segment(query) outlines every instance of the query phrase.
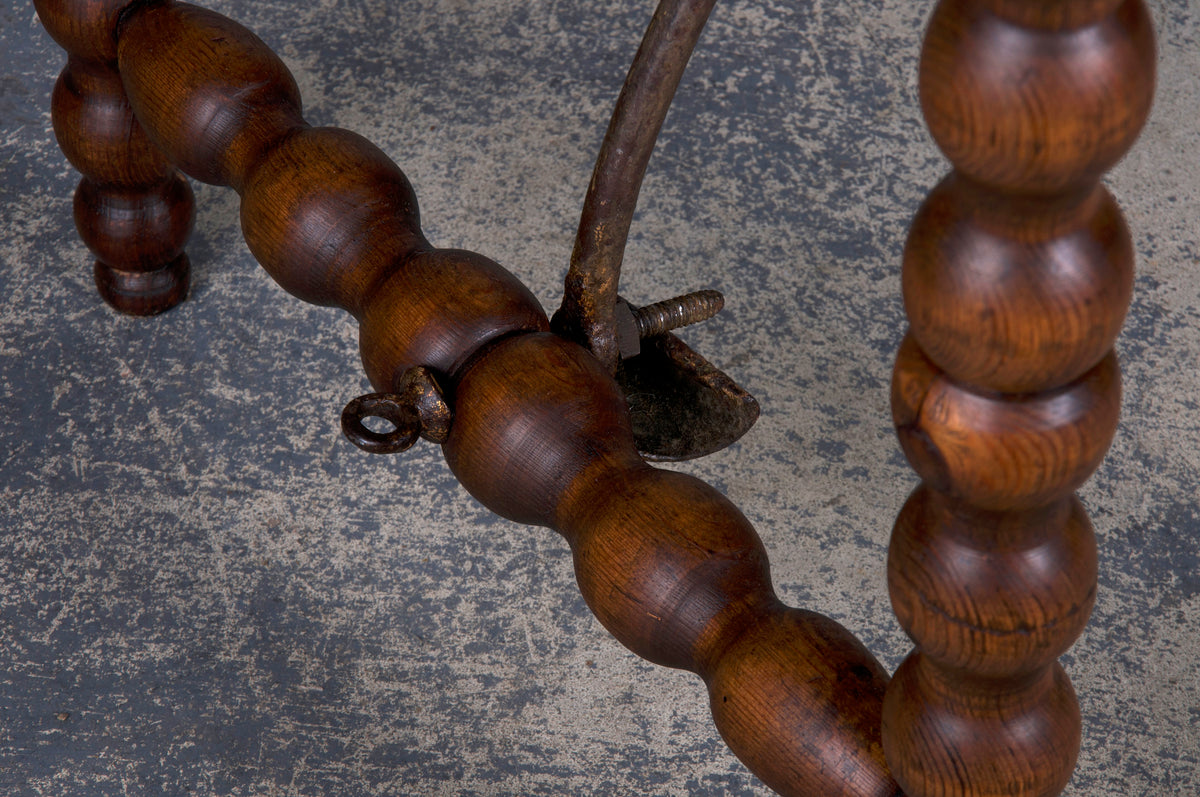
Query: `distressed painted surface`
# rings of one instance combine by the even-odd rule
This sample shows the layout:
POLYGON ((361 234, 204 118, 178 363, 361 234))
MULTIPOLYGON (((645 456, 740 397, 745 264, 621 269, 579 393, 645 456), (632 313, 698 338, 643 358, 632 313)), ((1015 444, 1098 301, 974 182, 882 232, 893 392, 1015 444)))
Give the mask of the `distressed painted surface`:
MULTIPOLYGON (((372 459, 338 437, 337 416, 344 402, 366 389, 350 317, 291 300, 253 263, 239 235, 234 194, 199 186, 193 297, 155 320, 119 318, 95 298, 87 255, 71 228, 69 195, 77 179, 51 140, 47 96, 63 58, 23 1, 0 6, 0 785, 4 794, 387 795, 765 795, 714 734, 699 680, 639 662, 605 634, 578 597, 565 544, 552 533, 496 520, 463 493, 429 444, 396 458, 372 459)), ((728 298, 724 316, 685 337, 759 397, 764 418, 739 445, 685 468, 723 489, 761 530, 784 599, 831 614, 856 631, 891 669, 909 646, 889 613, 883 562, 890 525, 914 481, 895 444, 886 407, 891 358, 903 328, 897 267, 907 220, 946 167, 924 132, 915 104, 915 61, 926 4, 890 0, 730 0, 718 5, 653 159, 627 257, 626 296, 641 303, 694 287, 720 287, 728 298)), ((549 308, 555 307, 590 166, 611 105, 652 4, 516 0, 219 1, 208 5, 253 27, 296 71, 310 121, 352 128, 380 144, 413 179, 431 241, 486 252, 520 275, 549 308)), ((1197 278, 1199 3, 1155 3, 1162 55, 1159 104, 1140 144, 1111 177, 1141 251, 1137 296, 1120 349, 1126 376, 1124 423, 1105 466, 1082 492, 1101 538, 1101 592, 1092 625, 1066 659, 1085 712, 1085 750, 1068 795, 1174 795, 1200 792, 1200 518, 1197 513, 1200 282, 1197 278)))

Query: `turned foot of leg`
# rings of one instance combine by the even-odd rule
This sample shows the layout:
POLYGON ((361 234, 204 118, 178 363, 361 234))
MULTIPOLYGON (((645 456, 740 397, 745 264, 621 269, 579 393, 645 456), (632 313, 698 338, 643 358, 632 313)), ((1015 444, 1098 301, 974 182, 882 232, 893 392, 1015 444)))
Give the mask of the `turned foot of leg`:
POLYGON ((129 188, 114 184, 102 184, 88 177, 83 178, 75 192, 74 213, 76 226, 83 241, 97 258, 94 266, 95 282, 102 298, 116 310, 133 315, 153 315, 169 309, 185 299, 189 285, 189 262, 182 250, 194 217, 194 198, 187 181, 177 172, 158 183, 144 187, 129 188))
POLYGON ((113 64, 71 56, 56 86, 52 102, 52 114, 57 141, 72 164, 84 175, 75 194, 74 215, 79 235, 97 259, 94 268, 96 284, 102 298, 116 310, 133 315, 158 314, 185 300, 189 285, 189 261, 182 251, 194 219, 194 197, 186 180, 149 141, 137 121, 125 95, 121 79, 113 64))

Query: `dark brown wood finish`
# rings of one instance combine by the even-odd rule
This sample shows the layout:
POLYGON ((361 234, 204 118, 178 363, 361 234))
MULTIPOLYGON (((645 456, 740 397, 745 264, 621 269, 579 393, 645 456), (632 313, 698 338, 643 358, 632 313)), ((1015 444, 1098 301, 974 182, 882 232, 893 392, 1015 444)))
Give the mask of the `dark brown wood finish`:
POLYGON ((149 140, 133 114, 116 67, 116 31, 120 15, 135 3, 130 0, 93 0, 75 3, 63 0, 35 0, 35 7, 49 34, 68 51, 68 62, 54 89, 51 107, 55 135, 67 159, 84 175, 75 193, 74 217, 81 238, 95 256, 94 275, 98 290, 107 303, 126 314, 149 315, 165 311, 185 299, 189 285, 189 263, 183 249, 194 219, 194 200, 189 184, 149 140))
POLYGON ((85 175, 75 198, 80 232, 97 256, 97 284, 109 304, 131 313, 161 312, 186 294, 187 261, 181 250, 192 220, 192 194, 171 163, 197 179, 230 186, 240 193, 242 227, 253 254, 284 288, 305 301, 345 308, 360 321, 363 365, 378 391, 399 391, 416 366, 443 387, 455 414, 443 446, 450 467, 474 497, 506 518, 558 529, 570 543, 581 591, 601 622, 630 649, 653 662, 694 671, 706 681, 716 724, 734 751, 773 788, 790 795, 896 795, 888 763, 909 795, 1054 795, 1069 780, 1080 739, 1079 705, 1057 659, 1081 632, 1095 598, 1096 548, 1088 518, 1072 493, 1098 465, 1113 435, 1119 409, 1119 372, 1111 350, 1129 302, 1134 258, 1119 208, 1097 179, 1130 147, 1148 113, 1154 78, 1154 34, 1141 0, 944 0, 933 14, 922 59, 920 94, 932 134, 955 166, 915 219, 904 260, 904 296, 911 327, 894 369, 893 409, 901 444, 923 482, 899 515, 889 555, 889 585, 898 619, 918 646, 892 680, 848 631, 827 618, 780 604, 772 589, 766 553, 752 526, 726 498, 693 477, 649 467, 636 453, 625 399, 603 363, 582 347, 550 333, 546 316, 530 292, 497 263, 475 253, 434 248, 421 233, 416 196, 401 170, 374 145, 349 131, 307 125, 293 77, 266 45, 243 26, 208 10, 170 1, 37 0, 38 13, 70 58, 53 98, 55 131, 66 155, 85 175))
POLYGON ((586 601, 606 628, 635 653, 655 663, 692 670, 706 680, 716 723, 729 746, 767 784, 784 795, 894 795, 898 792, 884 765, 876 731, 886 674, 871 655, 848 631, 828 618, 781 605, 771 588, 767 556, 752 526, 724 496, 694 477, 650 467, 637 456, 623 396, 598 360, 579 346, 547 333, 506 338, 467 368, 457 387, 455 421, 444 450, 458 480, 485 505, 508 518, 557 528, 571 544, 577 578, 586 601))
MULTIPOLYGON (((603 624, 632 651, 660 664, 692 670, 705 680, 717 726, 732 748, 769 786, 787 795, 881 797, 899 793, 885 766, 879 726, 887 675, 866 649, 835 621, 781 604, 772 590, 766 553, 753 527, 725 497, 693 477, 650 467, 637 455, 624 396, 606 368, 585 348, 549 332, 547 318, 531 293, 504 268, 477 253, 432 248, 421 233, 416 199, 403 173, 371 143, 343 129, 313 129, 304 122, 294 81, 278 58, 251 32, 219 14, 179 2, 135 4, 121 17, 115 49, 121 82, 150 141, 193 178, 231 186, 240 193, 243 231, 253 253, 284 289, 309 302, 344 307, 360 320, 363 365, 378 391, 400 391, 411 368, 423 365, 442 387, 455 415, 443 448, 450 467, 475 498, 504 517, 557 529, 570 541, 581 591, 603 624)), ((83 0, 56 9, 67 20, 104 16, 83 0)))
POLYGON ((896 615, 916 646, 888 687, 883 716, 884 747, 894 775, 909 797, 1046 797, 1062 792, 1074 769, 1081 733, 1078 702, 1058 659, 1082 632, 1095 599, 1097 554, 1091 525, 1073 492, 1099 465, 1115 431, 1119 409, 1119 370, 1112 349, 1130 300, 1134 264, 1129 234, 1114 200, 1097 181, 1131 146, 1148 114, 1154 86, 1155 52, 1151 22, 1141 0, 942 0, 931 19, 921 60, 920 93, 929 129, 955 169, 929 196, 914 221, 904 256, 903 289, 911 327, 896 361, 892 409, 901 445, 923 482, 900 513, 889 550, 889 587, 896 615))

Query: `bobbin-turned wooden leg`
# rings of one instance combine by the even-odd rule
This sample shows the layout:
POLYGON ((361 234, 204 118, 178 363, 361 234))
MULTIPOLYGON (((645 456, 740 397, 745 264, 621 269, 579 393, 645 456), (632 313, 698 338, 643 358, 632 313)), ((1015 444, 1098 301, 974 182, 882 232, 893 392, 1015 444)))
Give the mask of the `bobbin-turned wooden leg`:
POLYGON ((194 198, 187 181, 150 142, 134 116, 116 66, 117 27, 121 12, 138 3, 125 0, 35 0, 35 6, 49 34, 68 51, 68 62, 55 87, 51 107, 55 135, 67 159, 84 175, 74 197, 74 218, 81 238, 95 256, 94 277, 101 297, 116 310, 135 315, 151 315, 165 311, 185 299, 189 284, 189 263, 183 249, 194 219, 194 198))
POLYGON ((360 320, 360 351, 367 375, 378 391, 400 393, 413 368, 446 387, 453 420, 442 441, 447 462, 465 487, 486 506, 512 520, 555 528, 570 542, 580 589, 602 623, 630 649, 656 663, 695 671, 707 685, 715 723, 732 748, 769 786, 791 797, 895 797, 898 792, 883 763, 879 716, 887 675, 848 630, 828 618, 783 605, 773 591, 765 549, 749 521, 715 489, 687 475, 653 468, 639 457, 626 401, 618 384, 590 352, 549 332, 549 322, 533 294, 498 263, 473 252, 434 248, 421 232, 417 199, 406 176, 382 151, 357 134, 338 128, 312 128, 303 120, 298 86, 282 61, 252 32, 224 16, 187 3, 159 0, 131 7, 120 28, 117 60, 129 101, 151 141, 191 178, 233 187, 241 196, 241 223, 249 248, 283 289, 306 301, 342 307, 360 320))
POLYGON ((902 267, 905 304, 911 327, 897 358, 893 383, 893 415, 905 454, 924 481, 900 513, 889 550, 888 585, 898 620, 917 645, 888 686, 883 713, 883 746, 893 775, 909 797, 1051 797, 1065 788, 1074 768, 1082 732, 1078 701, 1058 658, 1082 632, 1095 599, 1097 555, 1092 527, 1073 492, 1099 465, 1116 429, 1120 397, 1119 370, 1112 348, 1129 303, 1133 277, 1133 248, 1119 209, 1098 178, 1129 149, 1148 115, 1154 85, 1155 53, 1152 24, 1140 0, 941 0, 931 19, 921 60, 920 99, 931 133, 956 170, 932 192, 913 222, 902 267))

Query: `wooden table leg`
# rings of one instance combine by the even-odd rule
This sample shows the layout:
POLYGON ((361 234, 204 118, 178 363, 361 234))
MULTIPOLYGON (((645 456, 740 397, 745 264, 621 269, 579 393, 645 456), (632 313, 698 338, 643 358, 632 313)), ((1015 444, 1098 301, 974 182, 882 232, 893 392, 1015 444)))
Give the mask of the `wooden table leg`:
POLYGON ((1082 632, 1095 599, 1097 556, 1091 525, 1073 492, 1099 465, 1115 433, 1120 401, 1119 370, 1112 348, 1129 304, 1134 270, 1130 237, 1117 205, 1098 179, 1130 148, 1149 112, 1154 85, 1155 47, 1151 21, 1141 0, 943 0, 933 14, 921 57, 920 90, 925 120, 955 169, 930 195, 913 222, 903 264, 904 300, 911 327, 898 355, 893 382, 893 416, 905 454, 924 481, 900 513, 889 550, 888 577, 894 611, 916 645, 889 685, 883 716, 884 748, 892 772, 909 797, 1056 795, 1072 774, 1080 742, 1080 713, 1072 685, 1057 660, 1082 632))
MULTIPOLYGON (((602 363, 580 345, 549 332, 549 322, 532 293, 499 264, 473 252, 434 248, 422 234, 416 197, 404 173, 374 145, 348 130, 310 127, 303 119, 297 84, 281 60, 252 32, 220 14, 170 0, 133 5, 118 26, 117 64, 130 106, 156 148, 193 179, 230 186, 241 195, 241 225, 251 251, 279 285, 305 301, 342 307, 359 319, 362 363, 376 391, 400 392, 411 369, 422 368, 444 385, 454 418, 441 436, 448 465, 468 491, 487 507, 510 520, 555 528, 570 542, 580 590, 602 624, 630 649, 655 663, 693 671, 707 686, 715 724, 733 749, 769 786, 794 797, 895 797, 896 785, 886 772, 878 730, 887 674, 860 642, 834 620, 784 605, 773 592, 765 549, 748 520, 714 488, 686 475, 651 467, 638 456, 625 397, 602 363)), ((59 0, 75 8, 78 21, 91 20, 88 0, 59 0)))
POLYGON ((55 87, 52 100, 52 118, 56 138, 66 157, 83 175, 74 197, 74 214, 79 235, 95 256, 94 276, 100 295, 114 309, 136 315, 151 315, 165 311, 185 299, 189 288, 189 263, 183 249, 194 219, 194 198, 187 181, 150 142, 131 110, 117 67, 117 24, 130 0, 106 0, 84 4, 50 0, 35 0, 35 6, 47 30, 69 54, 68 62, 55 87))

